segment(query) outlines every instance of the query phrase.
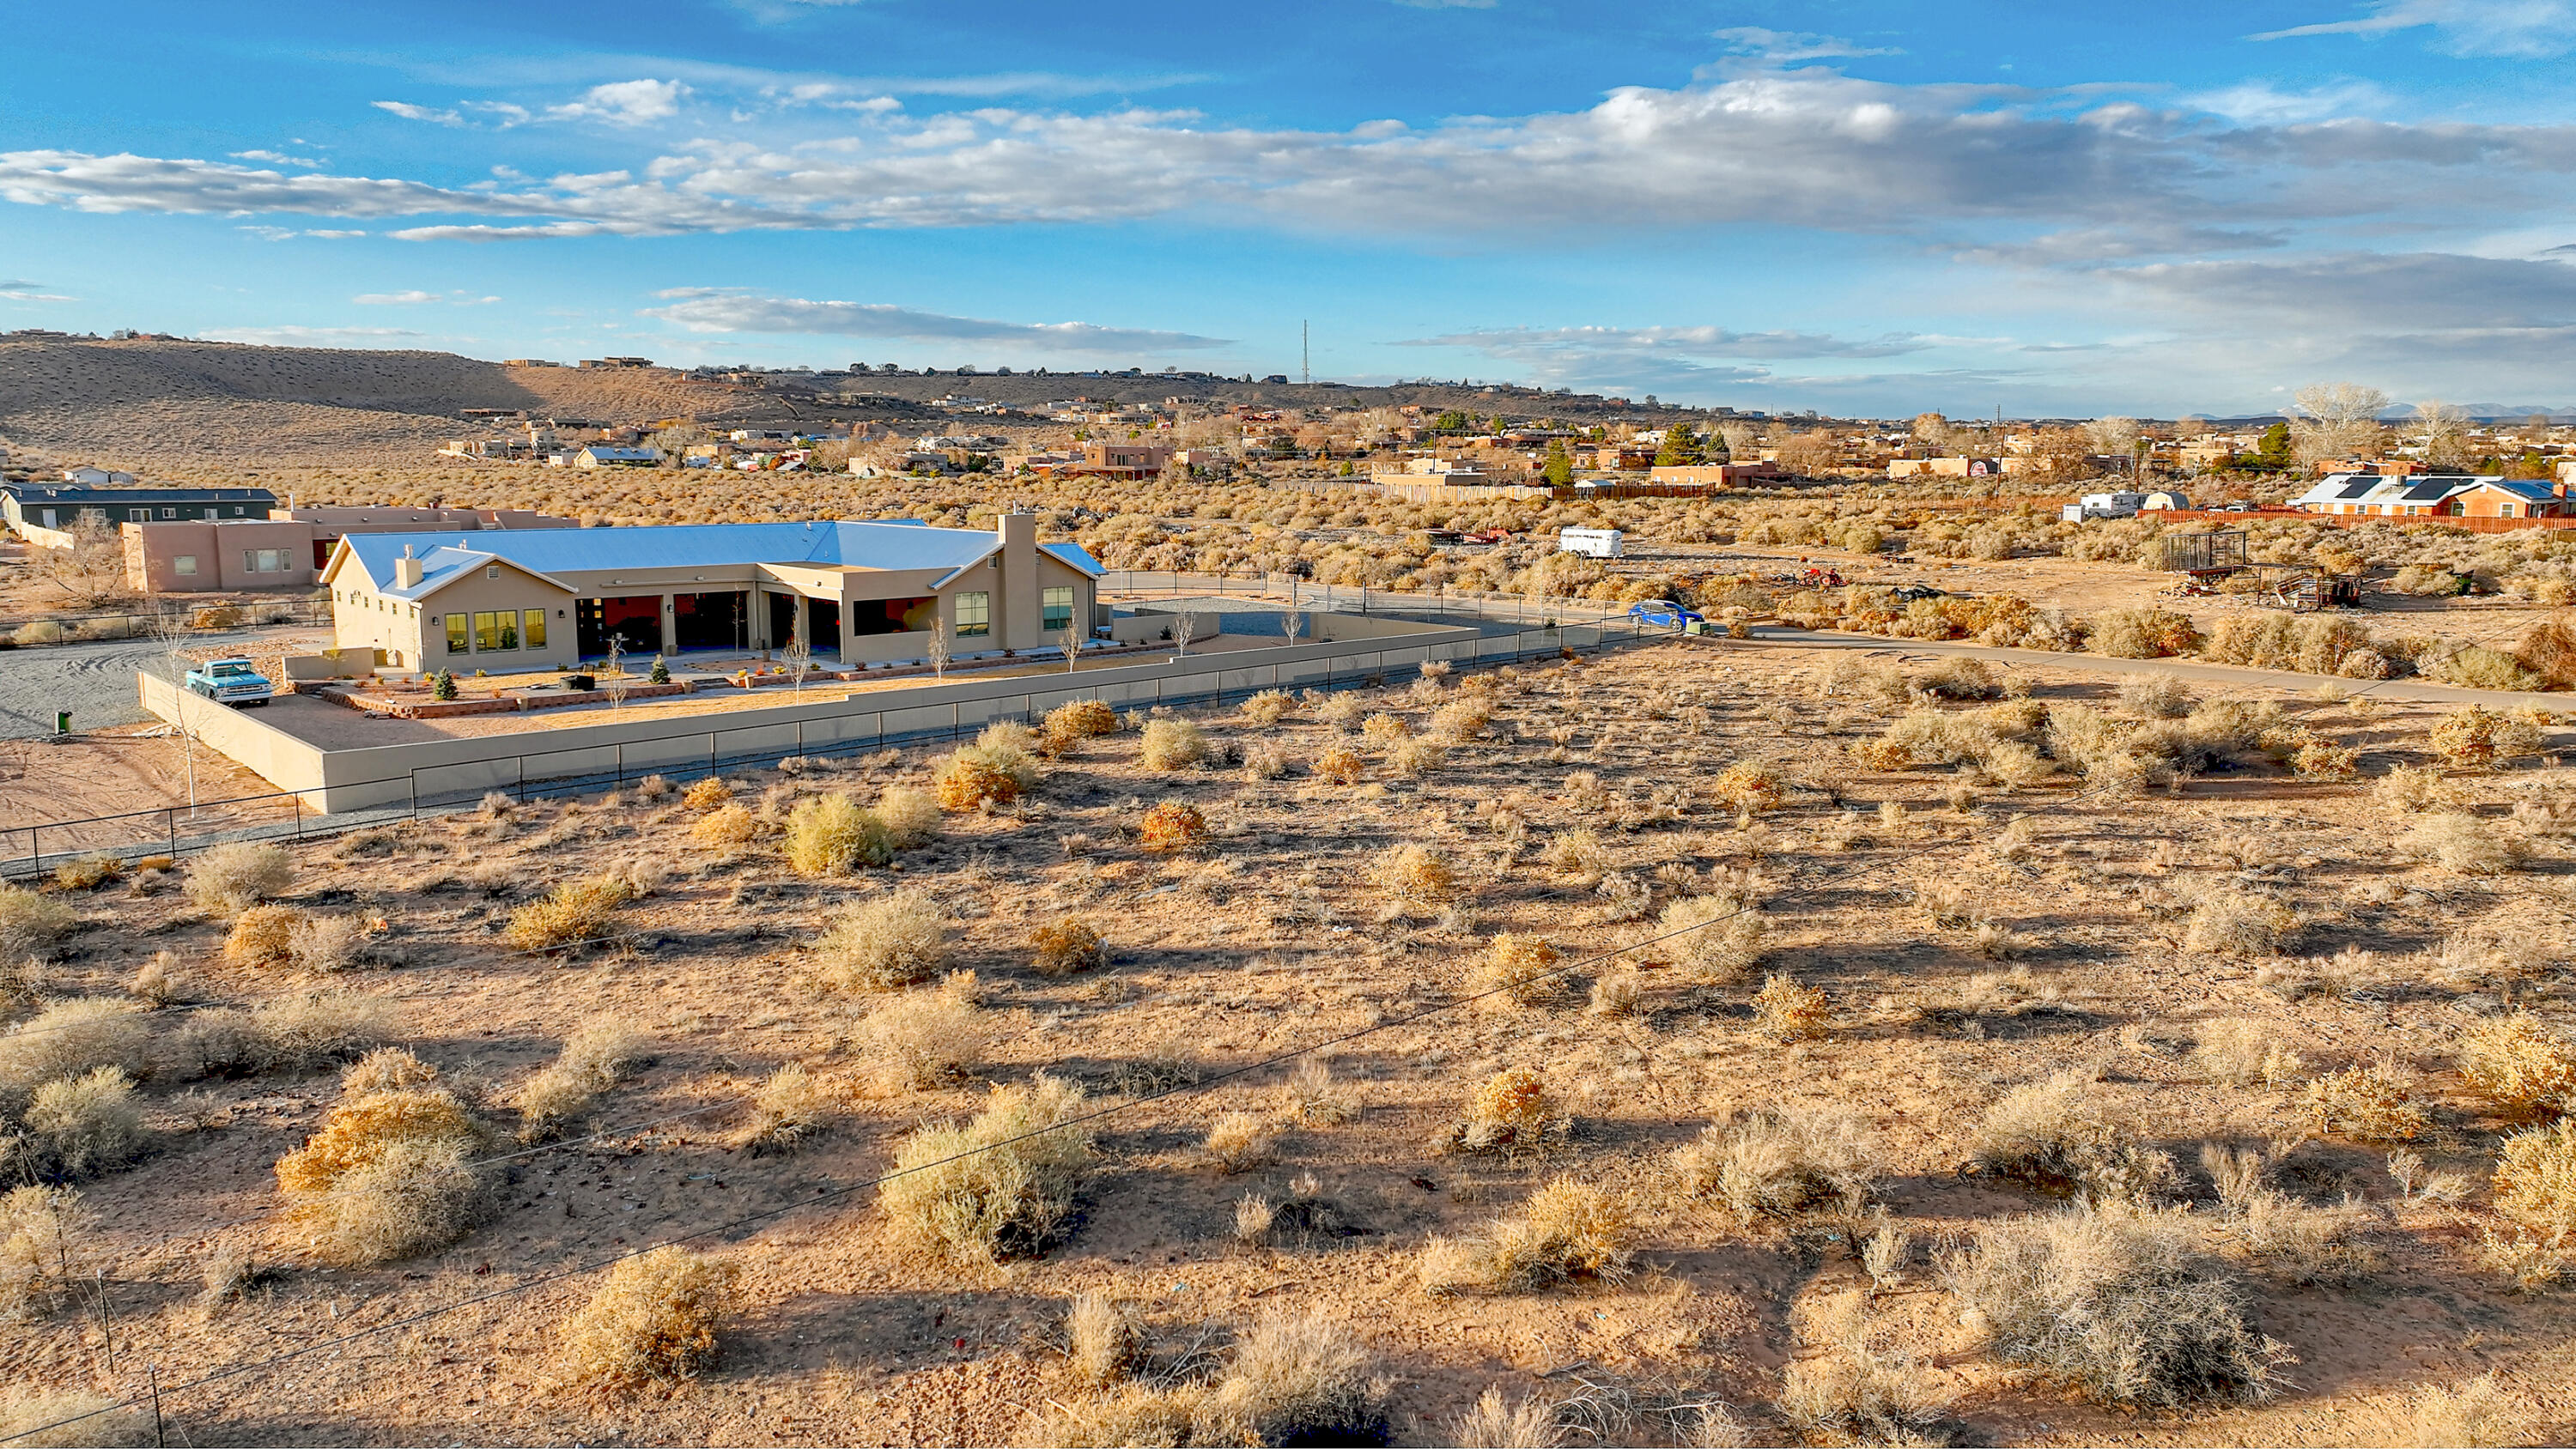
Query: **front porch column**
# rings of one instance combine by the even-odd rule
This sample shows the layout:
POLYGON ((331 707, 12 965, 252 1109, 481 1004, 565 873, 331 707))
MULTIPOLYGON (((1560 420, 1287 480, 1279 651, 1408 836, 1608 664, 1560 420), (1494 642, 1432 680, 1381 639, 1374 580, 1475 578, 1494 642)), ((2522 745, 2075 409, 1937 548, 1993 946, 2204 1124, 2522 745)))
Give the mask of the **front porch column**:
POLYGON ((676 637, 675 594, 665 593, 660 596, 659 633, 659 652, 666 657, 677 652, 676 637))

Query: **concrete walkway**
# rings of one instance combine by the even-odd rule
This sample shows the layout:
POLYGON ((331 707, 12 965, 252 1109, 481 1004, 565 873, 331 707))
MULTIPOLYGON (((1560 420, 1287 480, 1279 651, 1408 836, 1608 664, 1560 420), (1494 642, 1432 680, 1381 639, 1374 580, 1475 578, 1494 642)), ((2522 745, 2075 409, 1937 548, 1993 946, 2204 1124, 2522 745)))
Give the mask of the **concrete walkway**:
POLYGON ((2200 683, 2265 687, 2306 694, 2329 682, 2380 699, 2453 704, 2482 704, 2494 709, 2530 706, 2561 712, 2576 711, 2576 694, 2487 690, 2405 680, 2372 681, 2218 664, 2185 658, 2130 659, 2087 653, 2066 653, 2003 648, 1958 641, 1928 641, 1765 625, 1756 627, 1751 641, 1729 641, 1720 636, 1699 636, 1717 643, 1739 647, 1837 648, 1918 657, 1963 656, 1989 660, 2005 666, 2041 666, 2116 676, 2147 672, 2200 683))

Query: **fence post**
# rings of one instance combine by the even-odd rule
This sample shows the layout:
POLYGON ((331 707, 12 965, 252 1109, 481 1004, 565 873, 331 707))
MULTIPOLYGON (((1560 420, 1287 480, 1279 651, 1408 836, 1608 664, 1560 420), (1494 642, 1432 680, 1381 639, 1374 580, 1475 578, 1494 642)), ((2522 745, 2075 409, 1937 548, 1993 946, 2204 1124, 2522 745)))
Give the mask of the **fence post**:
POLYGON ((41 873, 41 826, 30 826, 31 846, 31 869, 41 873))
POLYGON ((717 736, 715 731, 710 730, 708 737, 708 774, 711 779, 718 773, 717 764, 717 736))
POLYGON ((176 853, 175 808, 165 808, 165 824, 167 829, 168 853, 175 859, 176 853))

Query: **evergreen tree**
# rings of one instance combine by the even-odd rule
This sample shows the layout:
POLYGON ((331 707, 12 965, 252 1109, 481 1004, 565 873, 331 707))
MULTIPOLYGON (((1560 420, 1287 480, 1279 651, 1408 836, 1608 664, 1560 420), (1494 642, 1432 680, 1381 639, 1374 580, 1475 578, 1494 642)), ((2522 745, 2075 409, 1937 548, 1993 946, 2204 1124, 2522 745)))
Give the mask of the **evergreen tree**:
POLYGON ((1654 460, 1655 466, 1688 466, 1705 462, 1705 456, 1700 440, 1687 423, 1675 423, 1667 429, 1664 441, 1654 460))
POLYGON ((1574 470, 1572 462, 1561 439, 1552 440, 1542 466, 1542 475, 1551 486, 1565 486, 1572 481, 1574 470))

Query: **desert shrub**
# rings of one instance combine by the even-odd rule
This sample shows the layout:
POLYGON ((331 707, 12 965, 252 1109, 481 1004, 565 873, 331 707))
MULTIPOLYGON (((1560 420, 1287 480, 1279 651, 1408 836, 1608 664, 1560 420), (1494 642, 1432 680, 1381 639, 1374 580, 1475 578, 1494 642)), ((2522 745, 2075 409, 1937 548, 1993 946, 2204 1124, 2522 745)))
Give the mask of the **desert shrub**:
POLYGON ((1387 765, 1398 774, 1407 777, 1417 777, 1437 772, 1447 766, 1448 748, 1437 740, 1425 738, 1408 738, 1397 742, 1386 752, 1387 765))
POLYGON ((2506 873, 2520 866, 2530 853, 2530 844, 2508 823, 2484 821, 2470 814, 2445 812, 2420 816, 2398 841, 2399 851, 2408 858, 2433 862, 2463 875, 2486 876, 2506 873))
POLYGON ((1146 768, 1161 771, 1174 771, 1197 765, 1208 755, 1208 745, 1204 734, 1191 722, 1175 718, 1148 720, 1143 733, 1139 759, 1146 768))
POLYGON ((2276 1087, 2294 1078, 2304 1065, 2296 1053, 2278 1041, 2262 1023, 2248 1018, 2228 1018, 2210 1022, 2202 1029, 2189 1057, 2194 1067, 2213 1081, 2232 1086, 2245 1086, 2257 1082, 2276 1087))
POLYGON ((896 1154, 895 1173, 881 1188, 881 1202, 899 1234, 921 1246, 961 1262, 982 1263, 1043 1252, 1070 1229, 1077 1195, 1095 1151, 1086 1127, 1058 1125, 1084 1113, 1087 1101, 1079 1086, 1040 1073, 1026 1086, 996 1086, 984 1110, 966 1124, 927 1127, 906 1138, 896 1154))
POLYGON ((1088 923, 1075 917, 1040 925, 1031 935, 1032 967, 1040 976, 1057 977, 1100 968, 1106 961, 1106 951, 1101 937, 1088 923))
POLYGON ((1527 1008, 1559 1003, 1568 994, 1568 983, 1557 969, 1561 956, 1551 944, 1536 936, 1505 933, 1494 937, 1473 975, 1471 989, 1480 993, 1500 993, 1489 999, 1527 1008))
POLYGON ((2393 1073, 2376 1065, 2358 1065, 2318 1077, 2309 1084, 2303 1107, 2310 1127, 2319 1134, 2366 1142, 2411 1141, 2430 1127, 2430 1117, 2414 1099, 2407 1083, 2393 1073))
POLYGON ((1376 1372, 1373 1358, 1344 1328, 1313 1312, 1301 1315, 1274 1308, 1238 1346, 1228 1370, 1197 1407, 1190 1437, 1193 1443, 1277 1445, 1316 1444, 1375 1445, 1387 1443, 1391 1434, 1386 1383, 1376 1372))
POLYGON ((2220 890, 2207 895, 2193 911, 2185 930, 2181 946, 2188 953, 2242 958, 2277 954, 2296 930, 2296 918, 2290 908, 2277 898, 2248 892, 2220 890))
POLYGON ((884 1001, 858 1025, 852 1041, 879 1089, 890 1092, 923 1090, 948 1084, 980 1063, 992 1040, 992 1027, 974 1003, 971 973, 957 973, 938 990, 907 993, 884 1001))
POLYGON ((2119 699, 2123 709, 2142 718, 2159 719, 2181 718, 2189 714, 2195 702, 2187 686, 2179 679, 2159 674, 2142 673, 2123 676, 2119 686, 2119 699))
POLYGON ((874 814, 862 808, 847 794, 834 793, 801 800, 791 808, 786 826, 784 854, 791 869, 801 876, 812 877, 847 874, 860 865, 884 865, 894 853, 887 830, 874 814))
POLYGON ((1079 1381, 1097 1389, 1121 1381, 1145 1360, 1145 1347, 1135 1316, 1100 1293, 1079 1293, 1068 1302, 1064 1323, 1068 1364, 1079 1381))
POLYGON ((2500 761, 2537 752, 2541 745, 2540 731, 2525 718, 2468 704, 2437 722, 2428 734, 2428 745, 2455 767, 2488 769, 2500 761))
POLYGON ((2098 1399, 2115 1404, 2174 1407, 2201 1400, 2260 1400, 2272 1393, 2279 1349, 2254 1329, 2239 1277, 2197 1250, 2189 1228, 2173 1215, 2084 1208, 2059 1214, 1988 1224, 1971 1247, 1944 1262, 1950 1288, 1983 1316, 1997 1355, 2070 1381, 2098 1399))
POLYGON ((1705 982, 1731 982, 1748 976, 1760 960, 1767 922, 1761 911, 1739 896, 1729 893, 1684 897, 1669 904, 1662 914, 1654 934, 1668 938, 1663 944, 1677 962, 1705 982))
POLYGON ((757 816, 747 807, 737 802, 726 802, 710 810, 692 824, 691 833, 695 840, 712 847, 733 847, 747 844, 757 838, 760 826, 757 816))
POLYGON ((1815 1442, 1865 1444, 1912 1445, 1944 1442, 1933 1430, 1947 1401, 1936 1380, 1910 1352, 1877 1350, 1870 1347, 1865 1295, 1854 1291, 1800 1304, 1794 1315, 1802 1342, 1823 1352, 1801 1357, 1784 1369, 1776 1405, 1782 1417, 1815 1442))
POLYGON ((1708 782, 1709 799, 1742 815, 1756 814, 1777 808, 1786 798, 1786 786, 1778 771, 1770 765, 1754 761, 1742 761, 1727 767, 1708 782))
POLYGON ((821 1128, 831 1109, 834 1094, 826 1080, 816 1077, 803 1063, 789 1062, 773 1070, 754 1094, 746 1140, 753 1154, 789 1150, 821 1128))
POLYGON ((1027 754, 970 744, 948 754, 934 770, 933 789, 939 805, 947 811, 962 812, 1014 802, 1034 780, 1034 767, 1027 754))
MULTIPOLYGON (((247 1017, 249 1044, 257 1059, 245 1064, 261 1068, 308 1069, 334 1061, 355 1059, 394 1040, 404 1027, 401 1006, 385 998, 345 991, 318 991, 277 998, 263 1004, 247 1017)), ((202 1013, 201 1019, 222 1013, 202 1013)))
POLYGON ((185 888, 191 901, 209 912, 234 915, 283 892, 292 881, 294 872, 292 857, 281 847, 247 842, 226 842, 210 848, 190 862, 185 888))
POLYGON ((130 1077, 140 1075, 145 1067, 149 1029, 130 1001, 102 996, 71 999, 54 1003, 0 1037, 0 1096, 29 1094, 44 1083, 110 1066, 130 1077))
POLYGON ((2354 1201, 2325 1206, 2312 1205, 2255 1185, 2239 1191, 2229 1205, 2237 1211, 2232 1233, 2245 1252, 2270 1272, 2297 1284, 2348 1285, 2374 1273, 2385 1261, 2371 1237, 2376 1218, 2369 1209, 2354 1201))
MULTIPOLYGON (((155 1425, 144 1410, 103 1393, 76 1389, 49 1389, 29 1384, 12 1389, 0 1401, 0 1442, 37 1449, 67 1449, 71 1446, 132 1446, 156 1443, 155 1425)), ((36 626, 21 628, 22 635, 36 626)))
POLYGON ((1530 1292, 1572 1281, 1620 1282, 1628 1275, 1633 1257, 1632 1217, 1626 1205, 1596 1186, 1569 1176, 1558 1176, 1530 1197, 1520 1212, 1489 1224, 1478 1236, 1464 1240, 1433 1238, 1425 1247, 1418 1269, 1426 1292, 1449 1295, 1472 1287, 1501 1292, 1530 1292))
POLYGON ((1793 1105, 1743 1114, 1731 1123, 1706 1128, 1699 1139, 1674 1151, 1672 1162, 1683 1191, 1692 1197, 1716 1196, 1741 1215, 1786 1214, 1828 1205, 1855 1212, 1870 1195, 1876 1174, 1878 1150, 1873 1133, 1858 1112, 1832 1105, 1793 1105))
POLYGON ((2492 1179, 2495 1206, 2502 1212, 2547 1235, 2552 1245, 2564 1244, 2576 1228, 2576 1120, 2563 1119, 2551 1125, 2526 1129, 2506 1137, 2492 1179))
POLYGON ((1492 718, 1492 706, 1482 697, 1470 695, 1458 698, 1436 709, 1430 721, 1429 733, 1438 738, 1459 743, 1473 740, 1484 732, 1492 718))
POLYGON ((349 1266, 392 1261, 447 1245, 469 1230, 487 1205, 484 1186, 470 1162, 483 1133, 454 1095, 440 1088, 413 1088, 345 1097, 306 1144, 278 1160, 274 1170, 289 1204, 289 1220, 309 1252, 324 1261, 349 1266))
POLYGON ((78 924, 78 913, 60 900, 27 888, 0 883, 0 956, 12 960, 35 953, 43 947, 71 933, 78 924))
POLYGON ((323 974, 352 969, 377 959, 367 919, 355 914, 307 916, 292 923, 287 932, 286 950, 288 959, 300 970, 323 974))
POLYGON ((66 1187, 25 1185, 0 1194, 0 1322, 24 1320, 52 1310, 74 1295, 76 1287, 88 1278, 89 1241, 96 1215, 83 1206, 80 1193, 66 1187))
POLYGON ((291 932, 304 915, 296 909, 281 905, 262 905, 246 908, 236 917, 223 946, 222 955, 227 964, 247 969, 279 966, 289 962, 291 932))
POLYGON ((2576 1092, 2576 1047, 2564 1035, 2527 1012, 2515 1011, 2501 1019, 2471 1029, 2463 1035, 2458 1050, 2459 1072, 2470 1090, 2504 1107, 2523 1109, 2544 1105, 2562 1109, 2576 1092))
POLYGON ((1224 1173, 1232 1175, 1276 1160, 1276 1134, 1264 1120, 1250 1112, 1232 1111, 1221 1114, 1210 1126, 1203 1144, 1210 1160, 1224 1173))
POLYGON ((1390 746, 1399 741, 1411 737, 1414 732, 1410 721, 1404 716, 1387 712, 1369 714, 1360 727, 1364 738, 1381 746, 1390 746))
POLYGON ((2003 692, 1996 670, 1988 662, 1968 656, 1951 656, 1918 673, 1911 682, 1914 688, 1936 697, 1956 701, 1997 699, 2003 692))
POLYGON ((1293 697, 1283 690, 1270 689, 1260 691, 1245 700, 1240 707, 1240 713, 1247 722, 1260 726, 1273 726, 1293 708, 1293 697))
POLYGON ((1348 1121, 1360 1114, 1360 1103, 1355 1090, 1335 1081, 1329 1063, 1315 1056, 1300 1057, 1281 1090, 1287 1115, 1308 1126, 1328 1126, 1348 1121))
POLYGON ((1045 716, 1040 734, 1042 746, 1050 755, 1064 755, 1083 740, 1113 733, 1120 727, 1116 711, 1104 701, 1093 699, 1068 702, 1053 709, 1045 716))
POLYGON ((504 937, 517 949, 534 952, 561 950, 607 936, 616 910, 635 898, 637 893, 630 879, 615 873, 605 873, 591 878, 559 884, 544 897, 513 910, 504 937))
POLYGON ((732 800, 735 791, 721 778, 711 776, 691 783, 682 793, 681 800, 685 807, 694 811, 705 812, 715 810, 732 800))
POLYGON ((1488 1387, 1469 1411, 1452 1419, 1447 1426, 1444 1443, 1481 1449, 1555 1449, 1564 1442, 1564 1431, 1559 1422, 1556 1404, 1532 1395, 1514 1401, 1507 1400, 1499 1387, 1488 1387))
POLYGON ((1510 1068, 1492 1075, 1477 1091, 1461 1124, 1452 1131, 1452 1144, 1464 1150, 1516 1152, 1540 1147, 1548 1135, 1562 1128, 1554 1099, 1540 1074, 1530 1068, 1510 1068))
POLYGON ((2108 610, 2093 618, 2085 646, 2092 652, 2121 658, 2157 658, 2196 652, 2204 638, 2188 617, 2164 609, 2108 610))
POLYGON ((410 1051, 399 1047, 381 1047, 366 1053, 341 1074, 342 1093, 351 1095, 396 1090, 429 1084, 437 1080, 438 1072, 410 1051))
POLYGON ((2465 804, 2465 796, 2434 768, 2397 765, 2373 783, 2370 792, 2373 803, 2388 813, 2399 815, 2465 804))
POLYGON ((1332 784, 1347 785, 1355 783, 1366 775, 1366 763, 1362 756, 1347 746, 1336 744, 1327 748, 1316 757, 1312 767, 1316 776, 1332 784))
POLYGON ((2112 1121, 2101 1109, 2088 1074, 2075 1069, 2010 1090, 1983 1114, 1970 1136, 1970 1151, 1984 1170, 2054 1190, 2083 1190, 2103 1199, 2142 1199, 2171 1183, 2175 1174, 2170 1160, 2141 1146, 2125 1127, 2112 1121))
POLYGON ((1803 986, 1786 973, 1772 973, 1752 998, 1754 1029, 1781 1042, 1807 1040, 1824 1035, 1831 1015, 1826 994, 1820 989, 1803 986))
POLYGON ((620 1019, 610 1018, 589 1023, 565 1040, 555 1061, 532 1076, 514 1096, 521 1115, 523 1140, 536 1141, 552 1135, 648 1058, 650 1042, 620 1019))
POLYGON ((1249 781, 1269 780, 1281 778, 1288 774, 1291 767, 1291 759, 1287 752, 1276 745, 1264 743, 1255 745, 1245 753, 1242 769, 1243 777, 1249 781))
POLYGON ((2491 1372, 2452 1387, 2433 1383, 2365 1401, 2352 1409, 2338 1412, 2339 1427, 2357 1444, 2461 1446, 2465 1449, 2488 1449, 2534 1442, 2540 1417, 2502 1386, 2491 1372))
POLYGON ((46 1179, 78 1178, 124 1166, 141 1153, 144 1137, 140 1104, 135 1100, 132 1081, 120 1068, 105 1065, 85 1073, 49 1081, 36 1089, 22 1119, 34 1155, 30 1167, 46 1179))
POLYGON ((720 1330, 732 1310, 733 1273, 729 1265, 719 1264, 672 1244, 618 1260, 591 1298, 562 1324, 560 1334, 568 1379, 598 1392, 626 1392, 687 1379, 715 1360, 720 1330))
POLYGON ((891 991, 926 980, 947 966, 950 956, 945 917, 935 900, 925 891, 908 888, 842 908, 810 946, 817 980, 826 987, 844 991, 891 991))
POLYGON ((897 850, 920 848, 937 839, 942 828, 941 806, 930 792, 903 786, 890 786, 882 792, 873 813, 889 844, 897 850))
POLYGON ((1194 805, 1184 801, 1168 800, 1151 807, 1140 820, 1137 828, 1141 848, 1158 853, 1176 853, 1202 849, 1213 839, 1203 813, 1194 805))
POLYGON ((112 853, 97 852, 59 863, 50 875, 57 888, 65 891, 92 890, 122 877, 126 869, 124 861, 112 853))
POLYGON ((1402 901, 1418 904, 1435 904, 1452 899, 1461 889, 1456 869, 1445 853, 1422 845, 1409 844, 1392 847, 1372 862, 1371 879, 1384 891, 1402 901))
POLYGON ((1358 726, 1367 711, 1365 703, 1355 694, 1341 693, 1328 696, 1315 706, 1315 716, 1318 721, 1336 730, 1349 730, 1358 726))
POLYGON ((2456 649, 2443 648, 2418 657, 2419 672, 2440 682, 2463 687, 2509 691, 2526 691, 2540 688, 2544 682, 2541 676, 2524 666, 2514 654, 2470 644, 2456 649))

